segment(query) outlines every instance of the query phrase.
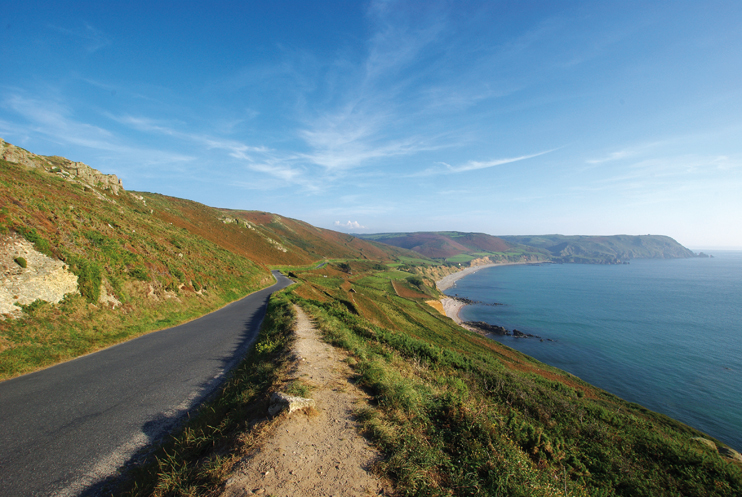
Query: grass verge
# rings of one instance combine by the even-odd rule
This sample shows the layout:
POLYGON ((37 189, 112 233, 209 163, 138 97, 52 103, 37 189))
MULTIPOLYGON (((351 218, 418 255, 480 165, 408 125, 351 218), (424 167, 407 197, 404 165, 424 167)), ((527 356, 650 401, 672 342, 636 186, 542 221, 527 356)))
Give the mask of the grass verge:
POLYGON ((675 496, 742 495, 742 470, 692 438, 708 436, 667 417, 622 400, 561 371, 497 345, 485 346, 469 333, 431 318, 422 306, 412 306, 397 298, 383 298, 388 309, 396 309, 398 323, 403 319, 409 322, 398 331, 377 326, 335 301, 319 302, 288 294, 312 316, 328 341, 353 353, 360 384, 373 392, 377 404, 358 413, 368 433, 387 456, 378 468, 393 480, 402 495, 428 496, 459 495, 497 495, 530 496, 576 495, 675 496))
POLYGON ((124 495, 133 496, 211 495, 238 461, 247 454, 262 433, 271 427, 273 421, 266 419, 269 395, 280 384, 285 372, 288 354, 293 338, 293 325, 295 318, 291 303, 284 292, 276 292, 270 299, 266 316, 257 339, 244 361, 233 373, 213 400, 205 404, 178 430, 164 441, 146 460, 141 466, 130 471, 130 479, 119 492, 124 495))

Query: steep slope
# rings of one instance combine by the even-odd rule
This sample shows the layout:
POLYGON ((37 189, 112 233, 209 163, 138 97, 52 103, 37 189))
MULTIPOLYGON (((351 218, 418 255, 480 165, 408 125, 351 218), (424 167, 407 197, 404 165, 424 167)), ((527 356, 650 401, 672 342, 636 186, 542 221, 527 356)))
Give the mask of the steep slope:
POLYGON ((304 222, 261 211, 246 211, 212 208, 193 201, 149 193, 140 194, 157 218, 208 240, 233 253, 241 255, 261 265, 301 265, 324 259, 358 259, 392 260, 401 255, 418 256, 390 246, 383 246, 345 234, 312 226, 304 222))
POLYGON ((57 157, 40 156, 0 141, 0 156, 17 162, 0 159, 0 264, 4 290, 0 296, 0 379, 84 353, 147 331, 160 328, 198 316, 274 281, 267 266, 307 264, 325 259, 371 259, 390 262, 407 253, 401 249, 380 245, 269 213, 227 211, 184 200, 155 194, 127 192, 116 176, 103 174, 84 164, 57 157))

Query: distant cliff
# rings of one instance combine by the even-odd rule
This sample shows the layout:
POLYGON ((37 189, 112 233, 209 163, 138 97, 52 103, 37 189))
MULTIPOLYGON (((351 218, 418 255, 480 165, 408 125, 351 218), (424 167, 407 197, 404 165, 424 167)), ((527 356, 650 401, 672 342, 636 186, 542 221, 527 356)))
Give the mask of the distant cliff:
POLYGON ((419 232, 417 233, 389 233, 365 235, 360 236, 367 239, 409 249, 431 258, 444 260, 451 263, 470 263, 474 260, 486 257, 493 262, 520 262, 546 260, 557 262, 603 264, 618 264, 640 258, 685 258, 697 255, 668 236, 654 235, 573 236, 555 235, 521 236, 494 236, 481 233, 439 232, 419 232))
POLYGON ((692 257, 697 255, 668 236, 656 235, 640 235, 586 236, 542 235, 540 236, 505 236, 500 238, 510 243, 529 246, 547 252, 555 262, 596 263, 605 263, 609 264, 626 262, 632 259, 646 258, 655 259, 684 258, 692 257))

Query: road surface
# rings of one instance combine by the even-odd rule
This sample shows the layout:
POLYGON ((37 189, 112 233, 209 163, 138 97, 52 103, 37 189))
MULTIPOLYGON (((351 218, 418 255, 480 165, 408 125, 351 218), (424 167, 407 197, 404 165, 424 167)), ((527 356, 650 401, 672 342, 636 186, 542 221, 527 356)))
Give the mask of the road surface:
POLYGON ((0 383, 0 496, 96 494, 101 481, 114 475, 138 450, 167 433, 183 415, 215 390, 229 370, 238 363, 257 334, 271 293, 292 284, 290 280, 274 270, 278 283, 191 322, 143 336, 83 357, 0 383))

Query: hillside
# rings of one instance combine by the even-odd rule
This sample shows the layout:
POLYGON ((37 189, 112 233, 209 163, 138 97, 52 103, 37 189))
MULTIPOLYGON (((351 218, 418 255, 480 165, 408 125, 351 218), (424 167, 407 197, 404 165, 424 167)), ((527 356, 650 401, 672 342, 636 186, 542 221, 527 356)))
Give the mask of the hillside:
MULTIPOLYGON (((351 371, 342 381, 322 386, 344 392, 351 381, 370 397, 369 405, 343 418, 343 428, 354 429, 356 421, 383 456, 373 470, 391 481, 400 495, 742 495, 741 456, 702 432, 622 399, 480 335, 466 331, 440 312, 435 278, 456 268, 439 266, 405 246, 390 247, 379 243, 390 234, 364 240, 265 212, 224 210, 159 194, 127 192, 117 178, 63 158, 38 156, 2 142, 0 149, 0 265, 4 275, 0 303, 8 310, 0 321, 0 380, 199 316, 272 282, 268 267, 282 267, 298 284, 272 297, 261 332, 245 361, 224 384, 222 392, 141 466, 136 462, 130 495, 216 495, 282 419, 265 417, 269 397, 277 390, 312 396, 311 377, 290 377, 301 358, 291 354, 298 306, 306 313, 325 341, 342 350, 343 367, 351 371)), ((434 236, 409 236, 410 248, 430 247, 451 262, 480 259, 517 261, 553 258, 546 248, 482 234, 439 233, 434 236)), ((306 415, 307 424, 328 415, 319 402, 317 412, 306 415)), ((346 461, 330 453, 328 459, 338 471, 346 461)))
POLYGON ((501 237, 510 243, 525 245, 547 252, 555 262, 614 263, 625 262, 632 259, 645 258, 682 258, 693 257, 695 254, 668 236, 650 235, 576 236, 550 235, 540 236, 507 236, 501 237))
POLYGON ((469 262, 474 259, 486 257, 492 262, 508 261, 510 262, 544 260, 556 262, 610 264, 622 263, 637 258, 679 258, 694 257, 694 253, 667 236, 653 235, 574 236, 554 235, 526 236, 495 236, 479 233, 439 232, 421 232, 419 233, 388 233, 365 235, 359 235, 364 239, 376 241, 412 250, 427 257, 453 263, 469 262))
MULTIPOLYGON (((436 309, 438 293, 433 284, 405 271, 355 259, 346 266, 333 265, 292 270, 297 284, 272 297, 266 327, 240 376, 227 386, 223 397, 210 406, 150 462, 133 495, 215 495, 233 496, 276 489, 300 488, 297 475, 320 474, 331 482, 344 479, 347 460, 324 452, 338 440, 325 440, 309 447, 301 433, 312 433, 312 443, 324 426, 359 426, 385 456, 374 465, 374 474, 391 479, 398 495, 419 496, 457 495, 562 496, 618 495, 623 496, 725 496, 742 494, 741 456, 712 438, 688 426, 607 393, 570 374, 540 362, 481 335, 466 331, 436 309), (343 365, 330 367, 336 373, 349 365, 353 372, 328 386, 317 369, 298 377, 305 355, 292 355, 294 322, 305 312, 326 341, 345 351, 343 365), (265 413, 271 393, 278 391, 316 398, 317 408, 297 420, 300 430, 284 416, 266 420, 265 413), (322 404, 327 388, 348 392, 348 382, 361 387, 372 399, 345 416, 322 404), (256 389, 258 371, 271 371, 270 381, 262 380, 263 390, 256 389), (245 408, 244 393, 250 393, 251 407, 245 408), (271 455, 261 451, 265 447, 278 447, 271 455), (326 455, 333 464, 320 466, 326 455), (287 468, 287 461, 301 461, 287 468), (297 434, 287 442, 287 433, 297 434)), ((318 358, 313 355, 305 359, 312 366, 318 358)))
POLYGON ((442 232, 419 232, 415 233, 387 233, 363 235, 359 235, 361 238, 411 250, 431 259, 441 259, 453 263, 467 263, 477 258, 488 257, 491 262, 504 261, 512 262, 545 259, 546 255, 529 247, 506 241, 502 238, 480 233, 442 232))
POLYGON ((84 164, 57 157, 42 157, 0 140, 0 246, 0 265, 4 282, 0 292, 0 314, 9 319, 0 320, 0 379, 48 365, 139 334, 190 319, 272 283, 269 266, 311 264, 327 259, 368 259, 395 261, 404 256, 419 258, 417 254, 367 241, 269 213, 220 210, 190 201, 155 194, 128 192, 114 175, 105 175, 84 164))

